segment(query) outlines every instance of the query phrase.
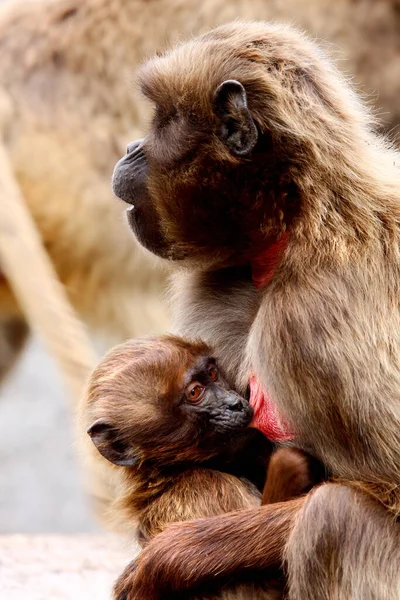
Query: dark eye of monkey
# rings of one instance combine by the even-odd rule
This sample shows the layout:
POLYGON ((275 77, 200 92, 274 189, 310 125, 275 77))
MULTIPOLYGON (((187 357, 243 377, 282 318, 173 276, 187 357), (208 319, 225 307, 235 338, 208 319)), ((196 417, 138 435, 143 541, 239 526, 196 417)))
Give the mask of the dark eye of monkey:
POLYGON ((205 387, 198 382, 196 381, 189 384, 189 385, 186 389, 186 396, 189 402, 193 403, 197 403, 201 401, 204 395, 205 391, 205 387))
POLYGON ((214 381, 214 382, 218 380, 218 371, 215 365, 211 365, 208 369, 208 375, 211 380, 214 381))

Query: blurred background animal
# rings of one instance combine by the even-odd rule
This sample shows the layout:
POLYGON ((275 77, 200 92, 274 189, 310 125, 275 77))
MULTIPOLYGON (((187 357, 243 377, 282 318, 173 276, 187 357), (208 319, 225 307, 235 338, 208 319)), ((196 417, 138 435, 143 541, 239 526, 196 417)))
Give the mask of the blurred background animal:
MULTIPOLYGON (((389 129, 400 121, 400 79, 397 75, 400 63, 400 4, 398 0, 346 0, 334 3, 329 0, 205 0, 201 3, 193 0, 36 0, 7 0, 0 10, 0 136, 11 160, 16 178, 48 252, 71 301, 88 326, 97 333, 117 340, 166 327, 167 317, 161 298, 166 273, 150 268, 150 258, 139 252, 121 214, 122 207, 111 199, 110 184, 112 168, 129 140, 139 136, 146 123, 149 111, 132 83, 134 71, 144 58, 183 37, 235 18, 290 20, 317 36, 335 43, 343 60, 340 64, 344 71, 355 73, 362 90, 371 95, 389 129)), ((0 257, 0 379, 14 363, 28 333, 28 325, 1 269, 0 257)))

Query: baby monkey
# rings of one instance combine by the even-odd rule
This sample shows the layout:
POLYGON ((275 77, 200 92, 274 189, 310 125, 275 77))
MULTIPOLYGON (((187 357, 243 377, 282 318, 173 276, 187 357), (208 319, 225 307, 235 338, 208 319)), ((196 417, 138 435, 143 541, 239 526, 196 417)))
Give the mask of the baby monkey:
MULTIPOLYGON (((257 431, 249 427, 254 412, 246 399, 231 389, 212 355, 211 349, 203 342, 190 342, 175 336, 130 340, 109 352, 92 374, 84 406, 87 431, 100 454, 111 463, 121 468, 123 481, 120 499, 116 508, 137 527, 139 541, 142 545, 172 522, 223 514, 232 511, 259 506, 272 448, 270 442, 257 431)), ((263 497, 263 502, 283 500, 308 490, 311 484, 308 459, 300 452, 286 448, 279 451, 271 462, 263 497)), ((232 591, 224 592, 224 598, 281 598, 278 589, 250 584, 238 586, 232 591)), ((216 597, 206 593, 207 598, 216 597)))

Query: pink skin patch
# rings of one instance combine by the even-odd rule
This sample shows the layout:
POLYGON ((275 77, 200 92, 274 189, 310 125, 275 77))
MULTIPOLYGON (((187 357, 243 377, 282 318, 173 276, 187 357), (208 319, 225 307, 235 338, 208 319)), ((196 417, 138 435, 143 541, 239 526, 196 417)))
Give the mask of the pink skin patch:
MULTIPOLYGON (((252 376, 250 380, 250 404, 255 412, 250 426, 259 430, 271 441, 280 442, 292 440, 294 436, 284 419, 278 415, 277 409, 270 397, 262 388, 256 377, 252 376)), ((253 284, 257 289, 261 289, 268 285, 273 279, 276 271, 282 259, 288 244, 289 238, 288 232, 284 232, 278 240, 252 258, 251 263, 253 284)))
POLYGON ((256 377, 252 376, 250 380, 250 404, 254 411, 254 415, 249 427, 255 428, 262 432, 269 440, 276 442, 280 442, 292 440, 294 436, 285 422, 283 418, 279 416, 276 407, 267 393, 262 388, 256 377))

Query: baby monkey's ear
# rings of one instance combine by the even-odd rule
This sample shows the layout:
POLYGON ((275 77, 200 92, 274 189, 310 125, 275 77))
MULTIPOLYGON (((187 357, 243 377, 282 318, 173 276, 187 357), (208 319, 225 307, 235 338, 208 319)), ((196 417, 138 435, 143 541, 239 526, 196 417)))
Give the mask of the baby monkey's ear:
POLYGON ((97 449, 104 458, 116 465, 128 467, 134 466, 140 462, 140 456, 136 449, 130 444, 123 440, 119 435, 118 429, 109 423, 107 423, 104 419, 100 418, 89 427, 87 431, 97 449))

